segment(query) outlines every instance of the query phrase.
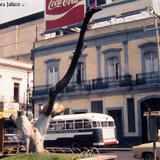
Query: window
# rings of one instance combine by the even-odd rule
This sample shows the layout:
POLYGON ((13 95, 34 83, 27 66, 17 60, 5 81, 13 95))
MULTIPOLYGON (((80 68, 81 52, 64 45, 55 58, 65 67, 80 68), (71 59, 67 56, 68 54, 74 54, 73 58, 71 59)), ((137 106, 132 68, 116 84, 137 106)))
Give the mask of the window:
POLYGON ((135 115, 134 102, 134 98, 127 98, 127 109, 128 113, 127 111, 128 115, 128 131, 131 132, 135 132, 135 115))
POLYGON ((152 52, 146 52, 148 53, 144 53, 144 61, 145 65, 144 63, 145 67, 145 71, 148 72, 153 72, 158 71, 158 59, 156 53, 152 52))
POLYGON ((119 73, 119 65, 118 58, 116 57, 110 57, 112 58, 108 58, 107 61, 108 73, 108 77, 115 77, 115 79, 118 79, 119 73))
POLYGON ((97 0, 97 6, 103 5, 106 4, 106 0, 97 0))
POLYGON ((93 123, 93 127, 100 127, 100 122, 98 122, 94 121, 93 123))
POLYGON ((84 82, 84 63, 82 62, 78 62, 76 67, 75 74, 76 78, 76 82, 77 84, 81 84, 82 82, 83 80, 84 82))
POLYGON ((110 48, 112 49, 105 50, 104 53, 105 71, 105 77, 107 78, 112 77, 112 79, 115 78, 113 79, 118 79, 121 74, 120 65, 121 50, 123 49, 120 48, 110 48))
POLYGON ((101 121, 101 126, 104 127, 108 127, 108 125, 107 121, 103 121, 102 123, 101 121))
MULTIPOLYGON (((76 66, 76 68, 73 76, 71 81, 75 83, 80 85, 81 84, 85 81, 83 80, 86 80, 86 56, 88 56, 84 54, 82 55, 81 55, 76 66)), ((70 58, 70 62, 72 60, 73 56, 71 56, 70 58)))
POLYGON ((58 121, 57 129, 60 130, 64 130, 65 129, 65 125, 64 121, 58 121))
POLYGON ((47 85, 53 85, 53 86, 58 82, 59 78, 59 61, 61 60, 57 59, 51 59, 49 60, 48 60, 44 63, 46 63, 46 81, 47 85))
POLYGON ((14 83, 14 96, 13 94, 14 100, 15 102, 19 102, 19 83, 14 83))
POLYGON ((82 124, 82 120, 75 120, 75 129, 82 129, 83 128, 82 124))
POLYGON ((91 104, 91 112, 96 113, 103 113, 103 102, 101 101, 92 101, 91 104))
POLYGON ((69 115, 70 113, 70 109, 69 108, 65 108, 64 113, 64 115, 69 115))
POLYGON ((74 129, 74 124, 72 120, 68 121, 70 120, 66 121, 66 129, 70 129, 68 130, 74 129))
POLYGON ((49 84, 55 85, 58 81, 58 68, 56 67, 53 67, 49 68, 49 69, 48 73, 49 71, 48 77, 49 75, 48 81, 49 79, 49 84))
POLYGON ((58 122, 50 122, 49 129, 52 130, 57 130, 57 124, 56 123, 58 122))
POLYGON ((158 63, 157 48, 157 44, 154 42, 147 42, 149 43, 145 43, 139 46, 141 50, 141 61, 142 69, 142 73, 153 72, 159 71, 158 70, 158 63))
POLYGON ((84 128, 91 128, 91 122, 88 120, 84 120, 84 128))
POLYGON ((108 125, 109 127, 113 127, 114 126, 114 122, 110 121, 109 120, 108 125))

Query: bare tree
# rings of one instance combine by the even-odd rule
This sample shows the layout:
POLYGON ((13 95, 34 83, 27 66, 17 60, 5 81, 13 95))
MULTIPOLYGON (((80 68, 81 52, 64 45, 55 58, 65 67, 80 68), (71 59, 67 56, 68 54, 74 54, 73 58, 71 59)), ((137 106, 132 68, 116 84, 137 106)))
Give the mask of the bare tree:
POLYGON ((56 98, 57 94, 61 92, 67 85, 70 81, 73 75, 79 58, 84 49, 85 49, 84 40, 85 33, 87 29, 87 26, 93 14, 101 10, 100 8, 94 8, 90 9, 88 8, 82 25, 79 37, 72 61, 66 73, 62 79, 53 87, 50 88, 48 102, 47 106, 44 108, 36 122, 30 122, 23 111, 19 111, 17 119, 15 119, 13 115, 10 117, 16 124, 18 128, 22 130, 26 142, 26 146, 27 152, 36 152, 40 153, 45 152, 45 150, 43 144, 47 129, 50 121, 52 117, 58 115, 64 111, 64 108, 62 104, 59 104, 55 103, 56 98))

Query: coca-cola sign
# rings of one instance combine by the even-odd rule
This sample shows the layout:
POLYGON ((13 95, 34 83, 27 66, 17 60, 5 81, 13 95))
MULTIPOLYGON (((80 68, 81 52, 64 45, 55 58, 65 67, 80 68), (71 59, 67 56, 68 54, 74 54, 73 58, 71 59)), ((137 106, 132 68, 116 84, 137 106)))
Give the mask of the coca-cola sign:
POLYGON ((84 16, 84 0, 46 0, 46 12, 45 16, 46 24, 46 30, 53 30, 58 28, 62 28, 62 27, 76 24, 80 23, 83 20, 84 16))

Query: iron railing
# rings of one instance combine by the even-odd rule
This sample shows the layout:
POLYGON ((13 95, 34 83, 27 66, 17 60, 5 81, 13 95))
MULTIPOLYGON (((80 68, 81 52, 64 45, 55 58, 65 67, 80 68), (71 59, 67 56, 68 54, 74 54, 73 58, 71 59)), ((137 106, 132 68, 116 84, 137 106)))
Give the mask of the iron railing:
POLYGON ((107 78, 103 78, 93 79, 92 82, 92 88, 93 90, 98 89, 102 89, 113 88, 122 87, 131 86, 132 82, 131 77, 130 75, 124 75, 126 76, 111 77, 107 78))
POLYGON ((152 72, 137 74, 136 77, 136 85, 151 85, 154 84, 152 85, 160 83, 160 72, 156 71, 158 72, 152 72))
MULTIPOLYGON (((102 89, 113 88, 129 86, 132 84, 131 76, 130 75, 126 75, 126 76, 113 77, 107 78, 101 78, 90 80, 85 81, 81 81, 78 83, 74 81, 70 82, 67 86, 62 92, 63 93, 69 93, 79 91, 90 91, 98 89, 102 89)), ((49 88, 52 86, 50 85, 41 85, 43 86, 38 86, 34 87, 34 90, 33 95, 45 95, 49 93, 49 88)))
MULTIPOLYGON (((87 91, 87 92, 95 90, 105 89, 105 90, 113 88, 114 90, 118 91, 120 88, 125 87, 130 87, 132 88, 136 86, 142 86, 147 88, 149 86, 153 85, 153 86, 160 83, 160 77, 159 72, 149 72, 151 73, 146 73, 136 74, 136 79, 134 80, 133 81, 131 75, 127 75, 115 77, 103 78, 92 79, 92 80, 81 81, 78 83, 74 81, 70 82, 65 89, 61 92, 62 94, 66 93, 72 93, 80 91, 87 91)), ((50 85, 41 85, 43 86, 38 86, 34 87, 33 91, 33 95, 45 95, 49 93, 49 88, 52 86, 50 85)))

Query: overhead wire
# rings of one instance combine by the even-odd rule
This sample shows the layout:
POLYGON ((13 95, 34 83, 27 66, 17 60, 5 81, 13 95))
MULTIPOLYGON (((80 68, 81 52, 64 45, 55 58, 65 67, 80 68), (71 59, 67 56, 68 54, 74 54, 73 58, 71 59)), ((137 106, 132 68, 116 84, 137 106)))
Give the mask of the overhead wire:
MULTIPOLYGON (((106 29, 107 31, 110 30, 114 32, 122 31, 122 28, 120 31, 117 27, 117 29, 114 28, 114 30, 111 26, 112 26, 111 21, 110 19, 110 22, 106 21, 103 22, 107 24, 106 25, 107 27, 109 23, 110 25, 109 26, 111 27, 109 27, 106 29)), ((151 41, 147 39, 149 38, 143 38, 137 35, 133 35, 133 37, 135 37, 141 39, 146 42, 150 42, 151 41)), ((95 31, 97 35, 103 34, 105 32, 101 33, 99 31, 101 30, 98 28, 94 28, 95 31)), ((134 19, 128 16, 127 18, 133 21, 137 20, 138 19, 134 19)), ((146 15, 146 18, 149 18, 149 16, 143 13, 142 13, 144 16, 143 20, 145 17, 146 15)), ((124 21, 123 23, 127 23, 125 21, 125 17, 123 17, 124 21)), ((93 24, 94 22, 95 21, 93 17, 92 18, 93 24)), ((97 40, 94 42, 97 43, 97 40)), ((124 70, 124 68, 121 69, 124 70)), ((125 28, 124 29, 125 31, 125 28)))
MULTIPOLYGON (((116 30, 114 26, 114 29, 110 27, 114 25, 110 25, 108 28, 106 28, 107 31, 111 30, 110 31, 113 31, 113 32, 119 32, 119 31, 122 31, 122 29, 120 30, 117 28, 116 30)), ((143 38, 137 35, 133 35, 133 37, 135 37, 143 40, 147 42, 150 42, 147 38, 143 38)), ((96 31, 97 35, 100 35, 101 33, 99 31, 100 31, 100 28, 94 28, 95 31, 96 31)), ((127 17, 128 19, 132 20, 133 22, 135 19, 132 19, 133 18, 127 17)), ((106 23, 107 24, 107 22, 105 20, 104 23, 106 23)), ((92 18, 93 21, 95 20, 92 18)), ((127 23, 127 22, 124 22, 124 23, 127 23)), ((125 30, 125 27, 124 30, 125 30)), ((108 25, 107 26, 108 26, 108 25)), ((104 33, 104 32, 103 32, 104 33)))

